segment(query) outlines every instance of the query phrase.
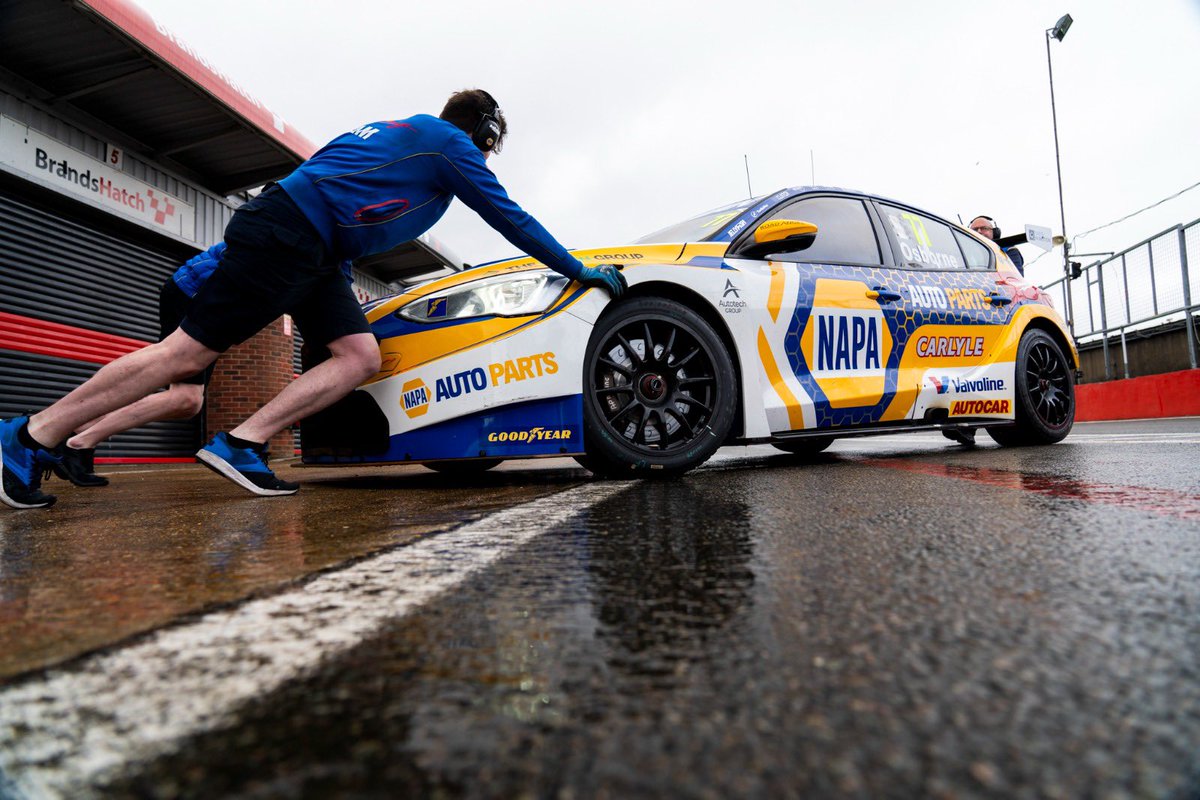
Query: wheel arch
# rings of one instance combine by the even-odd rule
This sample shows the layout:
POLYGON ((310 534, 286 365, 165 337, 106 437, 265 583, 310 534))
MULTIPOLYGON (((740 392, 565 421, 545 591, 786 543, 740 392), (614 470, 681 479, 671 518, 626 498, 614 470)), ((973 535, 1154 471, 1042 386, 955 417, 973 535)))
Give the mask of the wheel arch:
POLYGON ((1037 316, 1032 318, 1022 331, 1022 336, 1027 330, 1035 329, 1044 331, 1053 339, 1067 357, 1071 359, 1074 369, 1078 370, 1080 365, 1076 348, 1069 342, 1061 328, 1046 317, 1037 316))
POLYGON ((726 322, 709 301, 700 294, 684 286, 664 281, 648 281, 631 286, 625 297, 658 297, 678 302, 698 314, 710 325, 725 347, 733 365, 736 383, 734 395, 736 401, 733 420, 727 440, 737 438, 744 434, 743 383, 743 370, 739 354, 736 348, 732 334, 726 322))

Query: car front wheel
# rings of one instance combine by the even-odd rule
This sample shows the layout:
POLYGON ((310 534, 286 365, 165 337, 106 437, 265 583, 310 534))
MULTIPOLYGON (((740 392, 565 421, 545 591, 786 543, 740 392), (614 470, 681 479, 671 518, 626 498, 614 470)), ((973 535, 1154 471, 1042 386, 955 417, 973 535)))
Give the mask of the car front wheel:
POLYGON ((737 385, 731 360, 720 338, 705 320, 686 306, 663 298, 640 297, 619 304, 597 322, 587 350, 584 371, 584 417, 586 457, 579 462, 593 472, 606 477, 673 477, 704 463, 725 440, 734 419, 737 385))
POLYGON ((1074 375, 1069 361, 1053 338, 1041 329, 1030 329, 1024 334, 1019 344, 1015 370, 1015 424, 987 428, 988 434, 1001 446, 1021 446, 1053 444, 1065 438, 1073 426, 1075 411, 1074 375))

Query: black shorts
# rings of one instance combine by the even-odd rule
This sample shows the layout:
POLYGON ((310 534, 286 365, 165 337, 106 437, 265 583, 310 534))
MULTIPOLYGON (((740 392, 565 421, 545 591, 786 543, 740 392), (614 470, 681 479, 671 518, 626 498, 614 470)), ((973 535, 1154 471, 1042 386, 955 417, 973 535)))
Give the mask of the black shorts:
POLYGON ((198 291, 180 325, 187 334, 212 350, 222 352, 250 338, 285 313, 291 314, 308 344, 323 346, 346 335, 371 332, 360 305, 338 264, 327 264, 327 251, 318 233, 288 195, 277 186, 272 186, 235 212, 223 235, 227 248, 216 270, 198 291))
MULTIPOLYGON (((172 278, 168 278, 160 289, 159 304, 160 341, 166 338, 178 328, 188 312, 192 301, 179 287, 172 278)), ((203 371, 176 382, 192 384, 206 385, 211 377, 215 361, 203 371)))

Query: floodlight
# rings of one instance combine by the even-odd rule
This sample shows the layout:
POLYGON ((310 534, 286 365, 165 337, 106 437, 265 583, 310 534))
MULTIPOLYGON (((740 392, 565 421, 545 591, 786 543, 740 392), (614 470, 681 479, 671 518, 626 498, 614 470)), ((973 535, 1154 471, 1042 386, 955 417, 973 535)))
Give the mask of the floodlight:
POLYGON ((1070 14, 1066 14, 1061 17, 1050 31, 1050 35, 1057 40, 1062 41, 1072 24, 1073 20, 1070 14))

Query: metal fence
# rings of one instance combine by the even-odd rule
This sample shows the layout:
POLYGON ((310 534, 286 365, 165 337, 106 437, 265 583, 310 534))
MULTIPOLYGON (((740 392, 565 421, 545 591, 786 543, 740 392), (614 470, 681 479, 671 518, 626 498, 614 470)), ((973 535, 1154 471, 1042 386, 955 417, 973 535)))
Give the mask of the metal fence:
POLYGON ((1120 345, 1125 376, 1129 378, 1129 361, 1126 351, 1126 334, 1162 326, 1185 319, 1190 368, 1197 368, 1197 341, 1195 319, 1200 310, 1200 219, 1186 225, 1177 225, 1118 253, 1084 266, 1079 278, 1069 281, 1063 277, 1043 287, 1068 319, 1077 342, 1083 348, 1099 343, 1103 348, 1107 374, 1110 368, 1109 347, 1120 345))

